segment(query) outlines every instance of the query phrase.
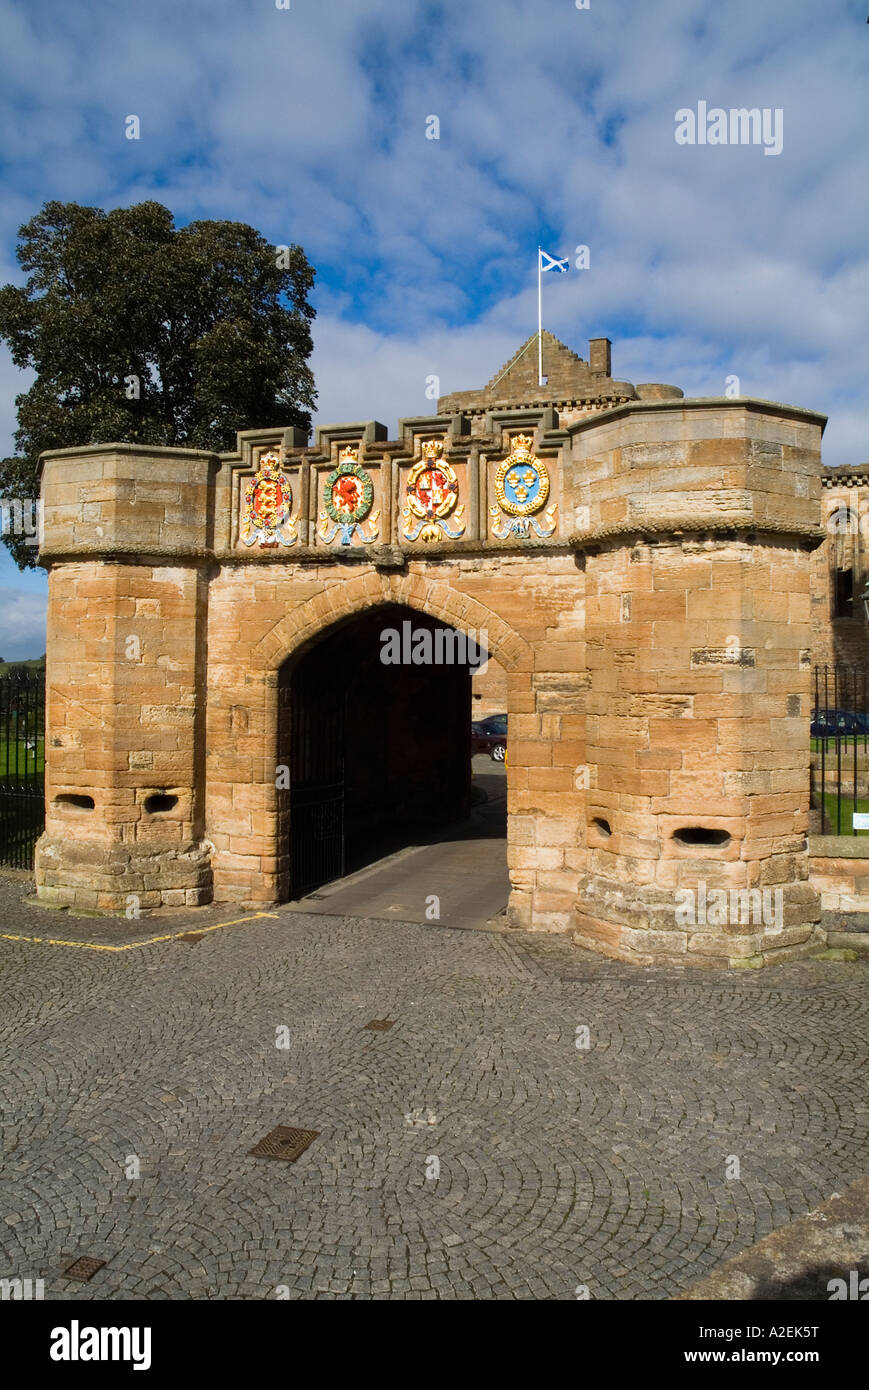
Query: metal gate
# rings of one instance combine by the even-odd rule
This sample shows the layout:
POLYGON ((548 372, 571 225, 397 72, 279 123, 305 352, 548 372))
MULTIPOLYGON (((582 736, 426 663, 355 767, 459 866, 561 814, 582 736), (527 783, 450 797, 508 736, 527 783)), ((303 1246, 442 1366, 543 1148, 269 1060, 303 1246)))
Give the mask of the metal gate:
POLYGON ((23 670, 0 676, 0 865, 20 869, 32 869, 36 841, 44 829, 44 671, 23 670))
POLYGON ((344 777, 345 694, 324 684, 316 661, 301 664, 287 692, 282 691, 282 704, 288 724, 290 795, 289 805, 290 897, 296 900, 319 886, 342 876, 345 868, 344 777))
POLYGON ((839 664, 813 668, 813 704, 810 729, 811 743, 811 801, 813 816, 810 832, 825 835, 856 835, 869 833, 869 673, 863 669, 839 664))

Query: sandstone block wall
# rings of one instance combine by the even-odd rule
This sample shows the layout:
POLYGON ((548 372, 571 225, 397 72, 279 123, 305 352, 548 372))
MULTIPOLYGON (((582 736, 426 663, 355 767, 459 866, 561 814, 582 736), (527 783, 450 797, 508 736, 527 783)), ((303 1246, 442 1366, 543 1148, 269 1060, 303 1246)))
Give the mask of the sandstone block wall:
POLYGON ((809 841, 811 882, 819 891, 821 905, 821 919, 828 946, 865 950, 869 947, 869 836, 812 836, 809 841))
POLYGON ((573 482, 595 540, 588 546, 586 643, 588 656, 587 743, 593 777, 588 796, 588 866, 580 886, 577 939, 587 945, 640 960, 753 959, 810 949, 818 943, 819 900, 808 882, 808 728, 810 697, 809 555, 818 538, 819 426, 734 404, 687 402, 679 407, 638 405, 574 429, 573 482), (710 925, 699 909, 692 927, 676 913, 677 890, 699 891, 704 892, 779 887, 782 895, 781 926, 771 930, 741 911, 734 920, 710 925))
POLYGON ((505 712, 507 707, 507 680, 506 673, 495 658, 490 658, 485 669, 474 675, 472 681, 472 716, 474 720, 483 719, 491 715, 505 712))
POLYGON ((207 679, 204 640, 207 597, 203 564, 210 535, 210 480, 217 462, 208 454, 120 445, 97 450, 76 449, 46 460, 43 473, 44 558, 51 556, 46 681, 46 829, 37 847, 36 868, 40 896, 50 901, 111 910, 200 903, 211 899, 211 870, 204 837, 204 801, 202 743, 207 679))
POLYGON ((864 837, 857 838, 826 836, 814 837, 810 844, 810 870, 813 884, 819 891, 822 912, 832 914, 837 918, 852 919, 858 913, 863 923, 862 930, 869 930, 869 840, 864 837))

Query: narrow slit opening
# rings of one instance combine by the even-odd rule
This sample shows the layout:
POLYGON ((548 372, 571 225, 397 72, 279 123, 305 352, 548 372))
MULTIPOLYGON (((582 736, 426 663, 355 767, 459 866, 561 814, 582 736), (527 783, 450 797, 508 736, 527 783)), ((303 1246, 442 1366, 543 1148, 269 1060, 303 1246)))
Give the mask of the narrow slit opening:
POLYGON ((728 831, 698 826, 681 827, 673 833, 673 838, 678 843, 689 846, 702 845, 713 847, 721 847, 729 844, 731 837, 728 831))

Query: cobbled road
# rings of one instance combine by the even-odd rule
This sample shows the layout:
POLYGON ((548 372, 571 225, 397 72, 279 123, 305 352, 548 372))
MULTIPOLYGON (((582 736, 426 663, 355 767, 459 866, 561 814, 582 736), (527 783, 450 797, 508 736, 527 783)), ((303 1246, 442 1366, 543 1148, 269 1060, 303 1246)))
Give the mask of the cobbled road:
MULTIPOLYGON (((3 1165, 0 1180, 0 1277, 44 1278, 46 1299, 575 1298, 580 1285, 595 1299, 666 1299, 765 1234, 840 1190, 867 1171, 867 963, 808 962, 754 972, 637 969, 584 953, 562 938, 276 912, 186 940, 171 940, 118 953, 0 938, 0 1027, 3 1165), (317 1130, 320 1135, 295 1164, 249 1156, 250 1148, 277 1124, 317 1130), (107 1262, 89 1283, 73 1283, 62 1271, 79 1254, 107 1262), (371 1019, 395 1020, 389 1032, 365 1031, 371 1019)), ((0 932, 109 944, 210 926, 243 914, 222 908, 123 923, 23 907, 26 882, 0 877, 0 932)))

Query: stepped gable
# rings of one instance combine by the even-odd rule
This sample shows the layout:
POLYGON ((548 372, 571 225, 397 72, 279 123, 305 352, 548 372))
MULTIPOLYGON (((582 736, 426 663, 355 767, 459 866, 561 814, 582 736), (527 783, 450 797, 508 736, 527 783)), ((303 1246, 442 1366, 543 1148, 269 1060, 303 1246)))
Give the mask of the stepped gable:
MULTIPOLYGON (((545 329, 543 335, 543 351, 544 375, 548 377, 548 384, 552 389, 568 391, 575 388, 578 383, 586 384, 589 373, 589 363, 545 329)), ((487 384, 485 391, 497 394, 516 389, 525 390, 538 385, 537 333, 527 339, 508 362, 498 370, 487 384)))
POLYGON ((503 407, 533 407, 548 405, 558 407, 562 425, 581 414, 638 399, 664 399, 682 397, 680 388, 658 384, 646 384, 636 387, 630 382, 614 379, 611 374, 611 344, 608 338, 591 339, 589 345, 589 357, 586 361, 551 333, 543 330, 543 373, 547 383, 541 387, 538 381, 538 338, 536 332, 529 337, 483 388, 452 393, 438 400, 438 414, 460 413, 473 418, 503 407))

